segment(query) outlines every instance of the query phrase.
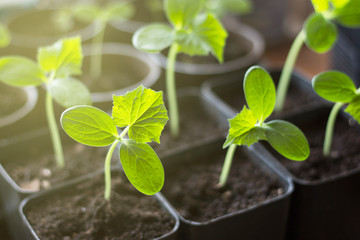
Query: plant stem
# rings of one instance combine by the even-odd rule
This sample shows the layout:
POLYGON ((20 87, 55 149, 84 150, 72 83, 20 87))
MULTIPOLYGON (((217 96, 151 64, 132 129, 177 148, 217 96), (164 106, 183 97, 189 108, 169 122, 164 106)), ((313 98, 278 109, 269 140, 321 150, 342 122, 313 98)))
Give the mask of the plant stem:
POLYGON ((344 104, 345 103, 337 102, 333 107, 330 113, 327 123, 326 129, 324 142, 323 151, 324 156, 328 157, 330 155, 332 140, 334 129, 336 118, 338 114, 339 111, 344 104))
POLYGON ((293 70, 296 61, 301 48, 304 42, 305 37, 305 33, 301 30, 300 32, 295 39, 291 47, 286 59, 278 84, 277 91, 277 99, 275 107, 275 111, 278 112, 282 110, 286 96, 287 90, 289 85, 291 74, 293 70))
POLYGON ((176 56, 178 52, 179 48, 179 46, 177 43, 173 43, 171 47, 170 48, 167 61, 166 76, 166 82, 167 96, 169 105, 170 125, 170 130, 173 138, 177 138, 179 135, 179 117, 177 99, 176 93, 175 74, 175 66, 176 56))
POLYGON ((92 39, 91 48, 90 68, 90 72, 92 80, 96 80, 97 79, 101 76, 102 68, 102 45, 103 43, 106 24, 102 21, 100 20, 96 20, 95 31, 99 31, 99 33, 92 39))
POLYGON ((221 187, 225 186, 225 185, 227 181, 233 158, 237 145, 235 144, 231 144, 228 149, 222 169, 220 176, 219 183, 218 185, 221 187))
POLYGON ((51 137, 56 160, 58 167, 63 168, 64 168, 65 164, 64 159, 62 146, 59 132, 58 130, 54 112, 53 105, 52 97, 49 92, 47 92, 46 97, 46 111, 47 119, 51 137))
POLYGON ((104 196, 105 200, 110 200, 111 192, 111 159, 116 146, 120 141, 121 140, 115 140, 109 149, 106 156, 104 169, 105 183, 105 189, 104 196))

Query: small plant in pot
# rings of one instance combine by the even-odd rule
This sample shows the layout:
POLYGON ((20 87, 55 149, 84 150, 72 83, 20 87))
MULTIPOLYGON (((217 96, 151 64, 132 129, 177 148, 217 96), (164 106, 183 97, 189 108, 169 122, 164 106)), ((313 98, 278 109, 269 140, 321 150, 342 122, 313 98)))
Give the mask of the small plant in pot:
MULTIPOLYGON (((86 209, 96 208, 92 210, 87 210, 83 213, 88 216, 81 220, 80 225, 85 226, 78 229, 59 230, 50 226, 48 231, 36 224, 37 220, 31 208, 25 212, 36 226, 39 238, 48 238, 54 236, 62 238, 70 235, 90 239, 96 239, 110 237, 120 238, 122 237, 146 239, 158 237, 139 232, 147 227, 139 225, 129 226, 128 222, 137 222, 135 218, 143 219, 145 226, 157 220, 157 214, 149 210, 142 213, 146 208, 138 209, 138 203, 125 202, 130 200, 134 201, 135 195, 129 186, 118 175, 116 181, 121 181, 124 186, 113 191, 111 189, 111 181, 110 159, 116 147, 120 144, 119 153, 120 161, 125 174, 133 186, 143 194, 152 195, 161 190, 164 182, 164 171, 160 160, 154 151, 147 143, 153 141, 159 142, 160 135, 168 119, 167 112, 162 99, 162 92, 158 92, 139 86, 138 88, 122 96, 114 96, 114 104, 111 116, 99 109, 91 106, 75 106, 64 111, 61 117, 61 123, 63 128, 70 137, 83 144, 95 147, 110 146, 105 161, 105 189, 104 196, 96 195, 94 200, 90 201, 90 205, 82 206, 86 209), (137 206, 128 213, 124 207, 131 208, 129 204, 137 206), (121 194, 134 197, 127 200, 121 194), (122 128, 121 133, 118 133, 117 127, 122 128), (96 205, 91 206, 92 201, 96 201, 96 205), (138 214, 131 214, 134 210, 138 214), (144 213, 148 216, 140 216, 144 213)), ((171 228, 175 224, 172 219, 165 218, 161 224, 171 228)), ((64 216, 49 217, 55 219, 70 218, 66 212, 64 216)), ((76 197, 79 191, 71 193, 76 197)), ((48 205, 52 206, 52 201, 47 201, 48 205)), ((72 213, 74 219, 79 215, 72 213)), ((42 217, 46 217, 47 213, 43 213, 42 217)), ((153 202, 152 198, 148 200, 149 202, 153 202)), ((76 203, 72 208, 77 208, 76 203)))
POLYGON ((242 237, 246 239, 285 239, 286 226, 289 197, 292 191, 289 185, 284 184, 284 179, 288 179, 283 173, 279 172, 263 158, 259 159, 255 153, 244 147, 239 148, 235 155, 236 145, 251 145, 260 140, 265 140, 271 143, 274 148, 289 159, 300 161, 305 160, 309 154, 309 148, 306 138, 299 129, 292 124, 281 120, 265 121, 272 112, 275 104, 275 88, 271 78, 265 70, 259 67, 251 67, 245 75, 244 85, 245 93, 249 109, 245 107, 241 113, 229 121, 231 125, 227 139, 223 145, 223 148, 229 147, 228 152, 221 151, 221 144, 208 144, 207 148, 185 153, 179 157, 179 164, 172 168, 170 164, 165 168, 169 176, 164 187, 163 194, 177 210, 185 226, 181 232, 190 239, 218 239, 222 237, 229 239, 238 239, 242 237), (259 233, 254 228, 255 222, 262 226, 263 232, 259 233), (269 224, 269 220, 276 216, 278 220, 275 224, 269 224), (225 158, 223 167, 220 162, 225 158), (230 166, 234 157, 233 167, 230 166))

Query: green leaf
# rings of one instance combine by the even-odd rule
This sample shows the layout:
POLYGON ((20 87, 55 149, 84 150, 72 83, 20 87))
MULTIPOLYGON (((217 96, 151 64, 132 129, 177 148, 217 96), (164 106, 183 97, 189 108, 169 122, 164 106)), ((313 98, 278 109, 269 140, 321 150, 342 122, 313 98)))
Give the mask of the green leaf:
POLYGON ((88 23, 93 22, 99 15, 100 17, 101 9, 95 4, 78 4, 74 6, 74 12, 75 16, 79 21, 88 23))
POLYGON ((38 61, 42 69, 47 72, 53 71, 57 72, 56 73, 55 77, 60 78, 69 77, 67 76, 81 74, 81 69, 83 56, 82 54, 81 41, 80 37, 74 37, 72 38, 65 38, 58 41, 50 46, 40 48, 38 52, 38 61))
POLYGON ((148 195, 152 195, 158 192, 162 189, 164 182, 164 170, 162 164, 160 160, 152 148, 148 144, 144 143, 137 143, 132 140, 126 140, 121 143, 120 149, 120 160, 125 173, 127 177, 133 186, 142 193, 148 195))
POLYGON ((221 24, 220 21, 211 14, 206 15, 202 14, 197 17, 194 21, 191 30, 185 30, 176 32, 176 40, 180 46, 179 51, 191 55, 207 55, 211 53, 217 58, 219 62, 223 62, 223 51, 225 44, 227 36, 228 36, 226 31, 221 24))
POLYGON ((204 0, 165 0, 164 4, 165 2, 164 8, 166 12, 168 20, 172 23, 174 27, 178 30, 183 28, 191 23, 200 11, 204 6, 204 0))
POLYGON ((344 7, 351 1, 353 0, 330 0, 330 1, 334 7, 335 9, 339 9, 344 7))
POLYGON ((275 120, 265 124, 264 127, 266 139, 270 144, 273 148, 285 157, 292 160, 299 161, 305 160, 309 155, 310 152, 309 145, 303 133, 294 125, 288 122, 280 120, 275 120))
POLYGON ((97 108, 90 106, 75 106, 64 111, 61 116, 60 120, 62 127, 69 136, 75 140, 83 144, 96 147, 105 146, 112 144, 118 137, 117 129, 112 119, 108 114, 97 108))
POLYGON ((356 95, 356 88, 353 82, 346 74, 336 71, 329 71, 317 75, 313 78, 312 82, 313 88, 318 95, 325 99, 329 101, 336 102, 341 102, 346 103, 351 101, 356 95))
POLYGON ((311 0, 313 6, 315 11, 318 12, 324 12, 328 10, 329 8, 329 0, 311 0))
POLYGON ((65 78, 63 79, 56 79, 50 83, 47 87, 53 99, 59 104, 66 108, 78 105, 91 105, 92 102, 90 93, 86 86, 81 82, 76 79, 72 78, 65 78))
POLYGON ((274 109, 276 98, 276 92, 274 84, 272 79, 268 72, 262 68, 258 66, 252 66, 246 73, 244 79, 244 90, 245 96, 248 106, 254 115, 256 119, 262 122, 271 114, 274 109))
POLYGON ((322 14, 316 13, 308 17, 305 23, 304 28, 306 37, 305 38, 305 42, 309 48, 316 52, 321 53, 326 52, 331 49, 336 41, 337 37, 337 29, 335 25, 329 21, 324 18, 322 14))
POLYGON ((345 112, 346 112, 353 116, 354 119, 359 123, 360 123, 360 96, 356 96, 349 104, 345 110, 345 112))
POLYGON ((348 27, 360 27, 360 0, 348 0, 350 1, 345 1, 342 5, 335 9, 333 13, 335 17, 335 20, 341 24, 342 25, 348 27))
POLYGON ((114 21, 125 20, 131 18, 134 14, 135 10, 133 4, 130 2, 113 2, 107 5, 106 4, 106 9, 105 9, 107 16, 108 21, 114 21))
POLYGON ((160 51, 170 46, 175 40, 175 36, 173 30, 168 26, 164 24, 150 24, 152 25, 145 26, 137 30, 133 36, 132 40, 134 47, 142 51, 155 53, 160 51))
POLYGON ((139 143, 155 141, 160 144, 160 135, 168 119, 167 112, 163 100, 162 92, 156 92, 150 89, 145 88, 141 85, 136 89, 122 96, 117 96, 113 95, 113 109, 112 116, 116 125, 119 127, 125 127, 129 126, 129 131, 128 133, 129 137, 139 143))
POLYGON ((0 22, 0 46, 1 48, 6 47, 10 44, 11 40, 11 36, 9 32, 6 27, 2 24, 0 22))
POLYGON ((26 58, 20 57, 11 56, 5 57, 0 58, 0 80, 6 84, 13 86, 21 87, 28 86, 36 86, 41 84, 46 81, 46 76, 37 64, 31 60, 26 58))
POLYGON ((262 129, 256 126, 257 122, 256 118, 253 114, 251 110, 248 109, 244 106, 241 112, 233 118, 229 120, 230 126, 229 132, 226 140, 223 146, 225 148, 232 144, 245 145, 249 146, 265 137, 262 129))
POLYGON ((244 14, 249 13, 252 9, 252 2, 249 0, 220 0, 222 1, 216 0, 206 0, 206 6, 207 10, 213 13, 220 18, 224 16, 228 13, 244 14))

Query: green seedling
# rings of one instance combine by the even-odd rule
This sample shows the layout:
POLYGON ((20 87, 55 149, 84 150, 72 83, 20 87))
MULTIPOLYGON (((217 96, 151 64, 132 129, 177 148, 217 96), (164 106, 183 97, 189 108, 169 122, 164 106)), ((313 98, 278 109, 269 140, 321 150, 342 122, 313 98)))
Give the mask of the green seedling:
POLYGON ((61 169, 65 166, 62 147, 53 107, 53 99, 59 104, 66 108, 76 105, 83 104, 91 104, 91 98, 90 93, 84 84, 70 76, 81 74, 82 57, 81 42, 79 37, 62 39, 49 46, 38 48, 37 63, 30 59, 24 57, 14 56, 6 56, 0 58, 0 80, 6 84, 17 87, 35 86, 44 85, 47 91, 46 98, 46 114, 53 146, 55 153, 57 164, 61 169))
POLYGON ((227 13, 231 13, 238 14, 242 15, 251 12, 252 8, 252 2, 249 0, 206 0, 206 7, 207 11, 211 12, 220 18, 224 17, 227 13))
POLYGON ((241 112, 233 118, 229 120, 230 126, 227 138, 222 148, 228 148, 219 182, 219 186, 223 187, 226 183, 235 151, 237 145, 245 145, 249 146, 261 140, 267 141, 275 150, 288 159, 296 161, 304 161, 309 155, 309 145, 303 133, 294 125, 286 121, 280 120, 274 120, 267 122, 264 121, 270 116, 274 109, 276 98, 276 94, 275 87, 270 75, 262 67, 254 66, 249 69, 245 75, 243 84, 244 92, 248 108, 244 106, 241 112))
POLYGON ((324 53, 330 50, 333 46, 337 39, 337 28, 335 24, 336 23, 346 27, 360 27, 360 0, 312 0, 312 3, 315 10, 306 20, 302 29, 297 36, 294 41, 287 56, 277 89, 277 96, 278 96, 275 109, 277 111, 281 111, 283 107, 292 71, 300 50, 304 42, 312 50, 318 53, 324 53))
POLYGON ((113 96, 113 101, 112 118, 106 113, 99 109, 91 106, 75 106, 64 111, 61 117, 61 124, 66 133, 75 140, 83 144, 96 147, 99 147, 111 145, 106 156, 104 169, 105 173, 105 199, 109 200, 111 191, 111 181, 110 164, 112 155, 117 145, 120 144, 119 154, 121 163, 125 173, 132 185, 141 192, 148 195, 152 195, 161 190, 164 182, 164 172, 162 164, 155 152, 147 143, 153 141, 160 143, 160 135, 168 119, 167 112, 163 102, 162 92, 158 92, 139 86, 138 88, 122 96, 113 96), (117 127, 123 128, 121 134, 118 134, 117 127))
POLYGON ((131 17, 134 11, 133 6, 130 1, 122 1, 118 2, 110 2, 103 6, 93 3, 75 5, 73 11, 74 16, 80 21, 88 23, 95 22, 95 28, 94 30, 98 35, 92 39, 91 47, 91 51, 92 55, 90 65, 90 73, 93 79, 98 79, 101 75, 102 57, 102 46, 104 38, 105 30, 108 23, 112 21, 123 21, 131 17))
POLYGON ((345 110, 348 113, 360 124, 360 88, 356 89, 354 84, 350 77, 345 74, 341 72, 335 71, 329 71, 317 75, 313 78, 312 83, 313 88, 318 95, 327 100, 335 103, 330 113, 327 123, 324 142, 323 149, 323 153, 325 157, 330 155, 332 141, 336 118, 340 109, 346 104, 348 104, 345 110))
POLYGON ((8 30, 4 25, 0 23, 0 48, 4 48, 8 46, 10 44, 11 40, 11 36, 8 30))
POLYGON ((185 53, 191 55, 207 55, 211 53, 221 62, 223 62, 223 50, 227 36, 227 33, 219 21, 213 14, 200 12, 204 9, 205 0, 199 0, 195 1, 189 0, 164 0, 164 7, 166 15, 172 26, 164 24, 152 24, 141 28, 133 35, 133 44, 136 48, 146 52, 155 53, 159 52, 166 48, 170 47, 167 60, 166 79, 167 98, 169 104, 170 126, 171 133, 174 138, 178 137, 179 133, 179 117, 176 93, 175 74, 174 70, 176 57, 178 53, 185 53))

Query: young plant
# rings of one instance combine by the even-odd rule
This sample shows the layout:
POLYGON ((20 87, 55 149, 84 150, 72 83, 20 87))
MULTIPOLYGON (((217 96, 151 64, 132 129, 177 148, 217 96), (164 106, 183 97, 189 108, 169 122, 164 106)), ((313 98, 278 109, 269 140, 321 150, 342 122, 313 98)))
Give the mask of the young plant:
POLYGON ((306 20, 302 29, 297 36, 294 41, 287 56, 277 89, 277 96, 278 96, 275 109, 277 111, 281 111, 285 100, 291 74, 299 52, 304 42, 312 50, 318 53, 324 53, 330 50, 336 41, 337 37, 337 28, 334 22, 346 27, 360 27, 360 0, 312 0, 312 3, 315 10, 306 20))
POLYGON ((111 21, 121 21, 125 20, 129 18, 133 15, 133 5, 128 1, 121 1, 119 2, 112 2, 108 3, 104 6, 99 5, 94 3, 80 4, 74 7, 74 14, 77 19, 84 22, 89 23, 95 22, 95 27, 94 31, 98 34, 92 39, 91 48, 91 52, 92 56, 90 60, 90 73, 93 79, 97 79, 101 76, 102 58, 102 46, 104 38, 105 30, 107 24, 111 21))
POLYGON ((327 100, 335 103, 330 113, 327 123, 324 142, 323 148, 323 152, 324 156, 329 156, 330 154, 333 135, 336 118, 340 109, 346 104, 348 104, 345 110, 345 112, 349 113, 360 124, 360 88, 356 89, 356 88, 352 80, 345 74, 341 72, 335 71, 329 71, 317 75, 313 78, 312 83, 313 88, 318 95, 327 100))
POLYGON ((125 173, 132 185, 141 192, 148 195, 152 195, 161 190, 164 182, 164 171, 161 162, 155 152, 147 143, 153 141, 160 143, 160 135, 168 119, 167 112, 163 102, 162 92, 157 92, 140 86, 136 89, 127 93, 123 96, 117 96, 113 95, 113 101, 112 118, 106 113, 99 109, 91 106, 75 106, 64 111, 61 117, 61 124, 66 133, 75 140, 83 144, 96 147, 99 147, 111 145, 106 156, 104 169, 105 173, 105 199, 109 200, 111 191, 111 182, 110 163, 112 155, 117 145, 120 144, 120 160, 125 173), (124 128, 120 134, 118 134, 117 127, 124 128), (128 134, 128 138, 124 137, 128 134))
POLYGON ((245 145, 249 146, 260 140, 266 140, 279 153, 290 160, 299 161, 305 160, 309 155, 309 145, 303 133, 294 125, 286 121, 280 120, 274 120, 267 122, 264 121, 270 116, 274 109, 276 98, 276 94, 275 87, 270 75, 262 67, 254 66, 247 71, 244 78, 243 86, 246 100, 248 107, 244 106, 241 112, 233 118, 229 120, 230 126, 229 132, 223 148, 229 147, 225 159, 219 182, 219 186, 224 186, 226 183, 235 151, 237 145, 245 145))
POLYGON ((82 54, 80 37, 62 39, 49 46, 39 48, 37 58, 38 62, 36 63, 32 60, 24 57, 14 56, 6 56, 0 58, 0 80, 6 84, 17 87, 35 86, 44 85, 47 91, 46 98, 46 114, 57 164, 61 169, 65 166, 62 147, 53 107, 53 99, 59 104, 65 108, 80 104, 91 104, 91 97, 89 92, 85 85, 76 79, 70 76, 81 74, 82 54))
POLYGON ((252 2, 249 0, 206 0, 206 7, 207 11, 211 12, 220 18, 224 17, 226 13, 244 14, 249 13, 252 9, 252 2))
POLYGON ((133 37, 133 44, 136 48, 146 52, 154 53, 159 52, 166 48, 170 47, 167 60, 166 79, 166 83, 167 97, 169 105, 170 125, 170 129, 173 137, 176 138, 179 134, 179 118, 175 82, 175 74, 174 70, 176 57, 178 53, 185 53, 191 55, 207 55, 211 53, 218 59, 220 63, 223 62, 223 50, 227 36, 227 33, 219 21, 213 14, 200 12, 204 8, 205 0, 199 0, 195 1, 189 0, 164 0, 164 7, 166 15, 172 26, 164 24, 153 24, 143 27, 136 31, 133 37))

